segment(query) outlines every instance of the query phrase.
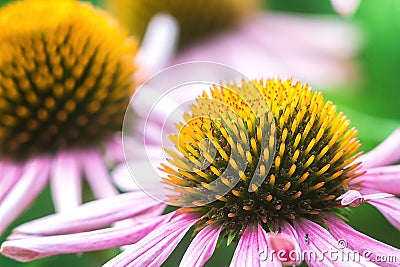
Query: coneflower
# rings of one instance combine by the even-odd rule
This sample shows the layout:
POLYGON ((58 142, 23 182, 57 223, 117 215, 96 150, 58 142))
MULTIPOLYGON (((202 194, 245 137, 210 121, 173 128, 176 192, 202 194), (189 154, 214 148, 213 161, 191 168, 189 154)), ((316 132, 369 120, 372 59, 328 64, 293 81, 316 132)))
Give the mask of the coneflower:
POLYGON ((133 61, 138 47, 135 40, 129 38, 112 17, 89 4, 70 0, 44 1, 25 0, 12 3, 0 9, 0 171, 0 233, 33 201, 50 179, 54 203, 58 211, 65 211, 81 203, 81 180, 84 173, 96 197, 106 197, 118 193, 111 183, 103 157, 104 150, 120 130, 123 120, 124 112, 134 88, 132 76, 135 70, 133 61))
POLYGON ((207 36, 220 30, 229 28, 239 23, 249 12, 254 10, 259 4, 259 0, 250 0, 246 1, 234 0, 214 0, 192 1, 141 0, 125 1, 127 0, 118 0, 114 1, 106 1, 105 5, 129 28, 131 35, 143 38, 145 31, 150 20, 153 16, 159 13, 166 13, 172 15, 177 19, 180 29, 180 44, 185 45, 197 39, 207 36))
MULTIPOLYGON (((16 229, 15 240, 7 241, 2 245, 2 253, 19 260, 26 261, 62 253, 73 253, 106 248, 105 239, 112 246, 136 243, 104 266, 159 266, 166 260, 189 229, 195 225, 194 237, 179 266, 202 266, 210 257, 221 242, 238 243, 230 266, 280 266, 284 264, 299 264, 303 259, 302 252, 315 257, 304 257, 309 266, 396 266, 395 262, 375 262, 382 256, 399 255, 400 251, 354 230, 344 222, 350 213, 348 207, 371 201, 399 201, 392 195, 400 192, 383 183, 373 183, 367 175, 374 172, 374 164, 367 159, 377 155, 376 150, 366 155, 366 167, 362 167, 358 150, 361 144, 356 137, 357 131, 349 128, 350 122, 344 114, 336 112, 336 107, 329 101, 325 101, 321 93, 313 92, 309 87, 298 82, 274 80, 260 80, 215 86, 197 99, 190 112, 184 115, 185 123, 178 124, 178 133, 170 137, 177 151, 167 151, 171 157, 161 165, 166 175, 164 182, 171 192, 167 203, 181 207, 175 211, 155 218, 140 220, 135 228, 113 228, 96 230, 116 220, 123 208, 118 204, 114 218, 86 228, 95 230, 78 233, 67 225, 97 219, 112 211, 107 209, 91 216, 89 211, 101 204, 95 202, 77 209, 78 217, 72 213, 56 215, 26 224, 16 229), (359 190, 364 184, 375 192, 359 190), (279 254, 267 254, 273 250, 279 254)), ((389 164, 400 160, 398 137, 398 131, 383 145, 391 144, 391 150, 378 148, 382 164, 389 164)), ((399 182, 398 167, 390 172, 381 172, 379 178, 399 182)), ((116 197, 101 202, 111 208, 113 203, 119 203, 116 197)), ((392 221, 399 222, 399 206, 392 213, 392 221)), ((138 207, 132 205, 130 213, 138 207)))

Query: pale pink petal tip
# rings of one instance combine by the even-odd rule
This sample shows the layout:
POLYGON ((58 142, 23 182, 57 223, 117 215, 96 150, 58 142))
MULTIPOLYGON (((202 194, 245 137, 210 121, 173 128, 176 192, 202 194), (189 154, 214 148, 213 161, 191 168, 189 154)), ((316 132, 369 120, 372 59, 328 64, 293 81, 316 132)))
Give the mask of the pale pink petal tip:
POLYGON ((360 3, 360 0, 331 0, 332 5, 335 11, 339 14, 343 16, 350 16, 354 14, 358 7, 360 3))
POLYGON ((359 191, 353 190, 349 190, 344 194, 338 197, 337 200, 341 200, 341 205, 346 206, 356 207, 360 206, 360 204, 367 202, 370 200, 386 198, 390 197, 394 197, 394 195, 385 193, 378 193, 374 194, 362 195, 359 191))
POLYGON ((293 255, 300 255, 300 251, 298 243, 294 239, 293 237, 288 235, 284 233, 279 233, 281 234, 270 234, 269 237, 269 242, 271 246, 272 249, 277 252, 277 254, 278 260, 282 262, 282 264, 286 265, 290 265, 292 266, 301 264, 301 260, 297 257, 293 257, 293 255))
POLYGON ((22 252, 19 248, 10 247, 0 248, 0 254, 11 257, 19 261, 23 262, 27 262, 44 257, 39 252, 27 250, 28 251, 23 250, 22 252))

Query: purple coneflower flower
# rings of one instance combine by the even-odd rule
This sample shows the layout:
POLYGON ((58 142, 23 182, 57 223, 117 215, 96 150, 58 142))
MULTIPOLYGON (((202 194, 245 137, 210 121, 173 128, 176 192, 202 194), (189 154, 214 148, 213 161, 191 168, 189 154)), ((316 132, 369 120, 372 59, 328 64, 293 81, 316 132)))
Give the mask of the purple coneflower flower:
MULTIPOLYGON (((148 204, 153 211, 159 209, 162 204, 150 203, 136 204, 142 200, 131 193, 82 205, 73 212, 53 215, 18 227, 10 240, 3 243, 1 251, 4 255, 23 261, 27 261, 57 254, 81 252, 131 244, 129 248, 108 262, 104 266, 161 266, 190 228, 194 226, 195 236, 181 261, 180 266, 201 266, 209 259, 221 241, 238 243, 230 266, 280 266, 284 264, 297 264, 304 259, 310 266, 397 266, 394 261, 378 262, 384 256, 399 257, 399 250, 356 231, 341 220, 348 215, 348 205, 355 206, 363 202, 370 202, 383 211, 384 205, 375 204, 385 200, 398 201, 391 193, 398 195, 398 191, 382 181, 399 182, 399 169, 390 167, 379 173, 376 166, 398 162, 400 158, 399 130, 380 146, 362 157, 356 153, 360 146, 355 128, 348 130, 349 121, 344 114, 336 112, 336 107, 329 101, 325 101, 321 93, 313 93, 307 85, 277 80, 259 80, 252 83, 243 81, 241 85, 229 84, 212 88, 211 93, 202 95, 184 118, 186 123, 178 125, 179 135, 170 137, 178 152, 170 152, 170 158, 167 164, 162 164, 162 170, 168 175, 163 180, 172 192, 167 202, 183 207, 169 214, 148 218, 138 218, 134 227, 121 226, 97 230, 118 220, 128 218, 148 204), (215 149, 206 146, 204 140, 208 141, 215 149), (359 194, 352 190, 362 187, 359 194), (361 165, 360 159, 365 159, 365 164, 361 165), (217 152, 211 157, 211 151, 217 152)), ((390 222, 399 224, 399 206, 394 206, 390 222)))
POLYGON ((133 61, 138 47, 109 15, 87 3, 66 0, 48 1, 25 0, 12 3, 3 7, 0 11, 0 23, 1 27, 0 40, 0 118, 0 235, 19 214, 23 212, 42 190, 50 179, 53 199, 57 211, 67 211, 81 203, 81 189, 82 177, 85 176, 96 198, 108 197, 118 193, 117 189, 112 185, 107 168, 105 154, 110 154, 110 160, 123 157, 122 150, 116 149, 125 110, 134 88, 132 77, 135 69, 133 61))

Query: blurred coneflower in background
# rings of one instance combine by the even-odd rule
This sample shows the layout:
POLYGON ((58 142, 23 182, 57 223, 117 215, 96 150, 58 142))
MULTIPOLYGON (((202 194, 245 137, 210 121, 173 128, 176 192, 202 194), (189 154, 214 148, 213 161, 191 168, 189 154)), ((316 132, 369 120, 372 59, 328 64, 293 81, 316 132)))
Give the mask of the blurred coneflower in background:
MULTIPOLYGON (((192 61, 211 61, 225 64, 238 70, 250 78, 264 77, 269 76, 292 77, 302 80, 306 80, 315 85, 325 88, 330 88, 345 84, 357 82, 360 74, 359 66, 355 60, 362 38, 355 24, 350 21, 344 21, 336 16, 320 15, 302 15, 286 13, 277 13, 270 10, 262 10, 260 1, 215 0, 199 1, 172 1, 164 0, 152 1, 136 0, 130 1, 119 0, 105 2, 104 6, 114 12, 131 31, 134 36, 142 37, 151 17, 159 13, 167 13, 176 18, 180 32, 180 46, 176 57, 168 64, 172 65, 192 61)), ((336 2, 334 6, 340 5, 339 10, 346 9, 336 2)))
MULTIPOLYGON (((398 183, 400 170, 395 166, 379 171, 375 167, 391 164, 399 160, 398 130, 381 145, 361 159, 358 153, 360 145, 355 128, 349 129, 349 121, 343 113, 337 113, 336 108, 330 101, 325 101, 321 93, 312 91, 309 87, 298 82, 274 80, 260 80, 248 83, 219 85, 212 88, 210 94, 204 93, 184 116, 185 123, 176 125, 178 133, 170 137, 177 151, 167 151, 170 156, 160 167, 165 173, 163 181, 171 191, 166 202, 182 208, 162 216, 137 220, 134 228, 115 227, 97 230, 118 220, 125 211, 126 216, 142 207, 130 198, 131 193, 89 203, 67 214, 56 214, 18 227, 11 239, 2 244, 2 253, 23 262, 59 254, 83 252, 130 244, 134 244, 104 266, 160 266, 169 256, 189 229, 195 225, 195 236, 181 261, 180 266, 203 266, 223 242, 238 242, 230 266, 275 266, 299 264, 303 260, 301 252, 314 253, 315 257, 304 257, 309 266, 397 266, 395 261, 379 262, 380 257, 399 256, 399 250, 358 232, 346 224, 350 211, 347 206, 357 207, 364 202, 370 202, 378 208, 386 206, 382 200, 399 201, 392 195, 400 192, 390 186, 398 183), (272 250, 283 251, 287 254, 273 255, 272 250), (336 254, 333 258, 327 252, 336 254)), ((399 208, 395 207, 388 218, 397 228, 399 221, 399 208)), ((386 216, 387 210, 382 209, 386 216)))
POLYGON ((246 1, 236 0, 194 0, 190 1, 180 0, 114 0, 103 0, 103 4, 114 14, 120 19, 122 23, 128 27, 132 36, 137 36, 141 39, 143 38, 147 27, 152 17, 160 13, 168 13, 177 19, 180 29, 180 46, 182 47, 200 39, 208 37, 219 32, 236 26, 247 16, 258 7, 262 6, 260 0, 250 0, 246 1))
POLYGON ((23 212, 42 190, 50 180, 54 204, 57 211, 65 211, 73 208, 81 203, 81 193, 82 177, 85 176, 96 198, 107 197, 119 193, 110 180, 104 156, 108 145, 120 132, 125 110, 134 89, 133 73, 135 72, 134 60, 137 49, 137 41, 128 37, 127 34, 111 16, 88 3, 66 0, 47 1, 41 0, 26 0, 8 4, 0 9, 0 171, 0 233, 23 212))

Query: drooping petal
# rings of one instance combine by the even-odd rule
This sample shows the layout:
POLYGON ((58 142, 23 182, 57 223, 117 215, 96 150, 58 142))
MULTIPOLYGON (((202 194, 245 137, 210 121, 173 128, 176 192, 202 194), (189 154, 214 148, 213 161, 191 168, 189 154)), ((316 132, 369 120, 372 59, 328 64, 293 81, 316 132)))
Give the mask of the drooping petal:
POLYGON ((346 206, 357 207, 361 204, 375 199, 381 199, 385 198, 394 197, 394 195, 386 193, 378 193, 361 195, 360 191, 354 190, 348 190, 347 192, 337 198, 337 200, 341 200, 341 205, 346 206))
POLYGON ((99 230, 87 232, 65 235, 61 235, 41 237, 35 237, 23 239, 7 241, 2 244, 0 252, 4 255, 20 261, 24 262, 59 254, 79 253, 83 252, 113 248, 135 243, 159 226, 169 220, 171 215, 157 217, 156 219, 148 219, 141 223, 134 226, 130 225, 123 227, 115 227, 99 230))
POLYGON ((234 253, 232 260, 230 264, 231 267, 254 266, 254 267, 261 266, 261 262, 259 253, 258 242, 258 229, 252 225, 248 225, 243 234, 240 238, 239 242, 234 253))
POLYGON ((281 262, 277 259, 276 254, 271 252, 269 236, 265 231, 259 223, 257 227, 258 254, 258 258, 260 262, 260 266, 278 267, 282 266, 281 262))
POLYGON ((103 198, 111 196, 118 194, 118 192, 114 186, 112 185, 111 178, 108 172, 100 152, 94 149, 87 151, 82 154, 82 158, 84 169, 86 174, 87 180, 94 194, 98 198, 103 198))
POLYGON ((393 226, 400 230, 400 199, 399 199, 395 197, 391 197, 393 198, 382 199, 372 200, 368 202, 370 204, 376 207, 386 218, 393 226))
MULTIPOLYGON (((348 248, 357 251, 366 258, 371 259, 372 262, 377 262, 377 257, 380 258, 384 257, 400 255, 400 250, 369 237, 357 231, 351 227, 335 216, 329 215, 324 218, 324 220, 329 229, 329 231, 336 239, 341 240, 345 240, 348 248)), ((398 266, 398 262, 379 262, 379 266, 389 267, 393 267, 398 266)))
POLYGON ((372 168, 367 170, 366 174, 363 175, 351 181, 354 183, 361 183, 362 188, 369 188, 396 195, 400 195, 400 165, 392 165, 394 166, 389 166, 372 168))
POLYGON ((299 236, 299 244, 306 262, 311 267, 318 267, 325 266, 329 267, 342 266, 342 267, 349 266, 378 266, 371 262, 370 262, 363 257, 355 254, 350 250, 346 246, 341 240, 337 240, 325 229, 319 225, 311 221, 304 219, 298 221, 294 221, 294 227, 299 236))
POLYGON ((50 161, 50 159, 46 157, 39 157, 30 160, 25 164, 22 175, 18 181, 0 204, 0 233, 2 233, 8 225, 22 213, 31 203, 42 190, 46 184, 48 180, 50 161))
POLYGON ((51 186, 52 196, 55 208, 57 212, 67 211, 73 209, 81 204, 82 200, 81 194, 81 170, 79 154, 75 153, 71 151, 63 151, 58 153, 52 163, 51 174, 50 179, 51 177, 51 186))
POLYGON ((191 242, 182 259, 179 266, 184 267, 200 267, 204 265, 212 255, 219 237, 222 227, 215 228, 214 226, 207 226, 197 234, 195 238, 191 242))
POLYGON ((332 5, 335 11, 339 14, 343 16, 350 16, 354 14, 354 13, 357 9, 360 3, 360 0, 331 0, 332 5))
POLYGON ((158 267, 163 263, 172 252, 188 230, 198 219, 197 217, 192 214, 181 214, 173 218, 170 222, 159 227, 141 240, 102 266, 105 267, 139 266, 158 267))
POLYGON ((94 201, 83 204, 72 211, 52 215, 21 225, 13 231, 18 234, 35 235, 50 235, 65 234, 86 231, 108 226, 114 222, 151 212, 155 208, 165 205, 154 200, 141 191, 122 194, 109 198, 94 201))
POLYGON ((363 168, 366 169, 388 165, 396 163, 400 160, 400 129, 397 129, 379 145, 369 152, 359 158, 362 163, 363 168))

